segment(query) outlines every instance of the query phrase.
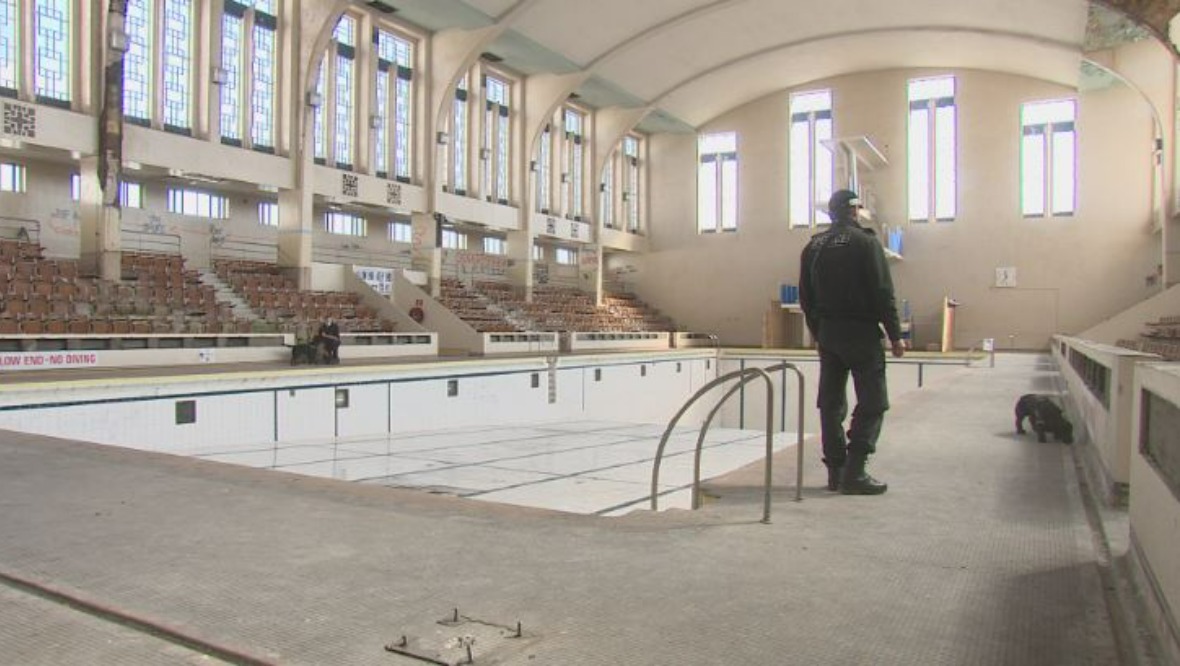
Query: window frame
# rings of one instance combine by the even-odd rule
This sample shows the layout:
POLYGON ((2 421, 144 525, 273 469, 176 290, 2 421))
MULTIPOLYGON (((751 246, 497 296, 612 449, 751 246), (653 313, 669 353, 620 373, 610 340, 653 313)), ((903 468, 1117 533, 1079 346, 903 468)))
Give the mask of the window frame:
POLYGON ((957 97, 958 93, 958 79, 954 74, 910 79, 907 84, 907 219, 912 222, 951 222, 958 218, 958 145, 959 141, 957 97), (935 86, 939 82, 949 82, 950 94, 920 93, 915 97, 915 88, 935 86), (924 116, 925 137, 913 127, 916 111, 924 116), (915 142, 921 140, 925 145, 925 155, 915 156, 915 142), (916 198, 924 198, 925 215, 918 215, 916 198), (946 115, 939 113, 943 109, 950 109, 950 125, 942 122, 946 115), (950 206, 950 215, 944 215, 940 207, 943 202, 950 206), (950 168, 939 169, 947 160, 945 155, 949 152, 950 168), (919 197, 920 192, 914 189, 919 185, 923 188, 925 196, 919 197), (952 192, 940 196, 949 187, 952 192), (949 129, 950 139, 946 138, 949 129))
POLYGON ((388 238, 390 242, 412 244, 413 240, 413 230, 412 223, 408 221, 398 220, 393 220, 388 223, 388 238))
POLYGON ((365 217, 345 211, 329 209, 323 212, 323 229, 327 234, 362 238, 367 236, 367 221, 365 217))
POLYGON ((166 195, 166 211, 172 214, 208 219, 229 219, 229 201, 227 197, 213 192, 180 187, 168 187, 166 195))
POLYGON ((835 188, 835 160, 831 150, 822 145, 822 141, 834 139, 835 134, 832 89, 818 89, 792 93, 789 99, 788 114, 789 118, 788 141, 788 226, 793 229, 811 228, 832 223, 829 216, 821 212, 821 203, 825 205, 835 188), (806 133, 805 147, 800 151, 797 143, 796 130, 802 128, 806 133), (806 177, 806 190, 801 193, 798 186, 803 179, 798 176, 806 177), (819 105, 808 104, 806 100, 817 100, 825 98, 819 105), (823 121, 827 121, 826 136, 821 125, 823 121), (804 209, 806 213, 804 218, 797 217, 804 209), (803 157, 804 164, 800 165, 797 157, 803 157), (826 160, 826 173, 820 173, 823 169, 826 160))
POLYGON ((735 233, 738 228, 739 165, 738 160, 738 136, 736 131, 721 131, 698 134, 697 220, 697 233, 735 233), (732 146, 732 150, 715 150, 705 153, 705 143, 711 140, 717 142, 724 141, 732 146), (706 182, 706 163, 719 165, 713 171, 710 183, 706 182), (704 216, 706 204, 706 196, 710 188, 712 205, 708 218, 704 216), (732 165, 732 175, 728 176, 726 172, 727 165, 732 165), (727 192, 729 181, 732 181, 732 192, 727 192), (727 209, 726 204, 727 198, 731 204, 727 209), (727 224, 727 213, 732 221, 727 224))
POLYGON ((27 167, 23 164, 12 162, 0 162, 0 192, 14 194, 22 194, 27 193, 27 167))
POLYGON ((1020 109, 1020 163, 1018 173, 1018 187, 1022 217, 1028 219, 1066 218, 1077 216, 1078 194, 1078 145, 1077 120, 1079 104, 1077 98, 1063 98, 1022 103, 1020 109), (1029 212, 1027 185, 1031 185, 1026 172, 1029 167, 1028 138, 1032 135, 1040 136, 1041 173, 1038 182, 1040 189, 1040 211, 1029 212), (1067 103, 1069 107, 1068 118, 1056 119, 1045 119, 1038 122, 1029 122, 1028 115, 1036 109, 1048 109, 1055 104, 1063 108, 1067 103), (1068 210, 1058 210, 1058 171, 1067 166, 1069 187, 1068 210), (1062 134, 1069 134, 1070 155, 1059 159, 1057 137, 1062 134))

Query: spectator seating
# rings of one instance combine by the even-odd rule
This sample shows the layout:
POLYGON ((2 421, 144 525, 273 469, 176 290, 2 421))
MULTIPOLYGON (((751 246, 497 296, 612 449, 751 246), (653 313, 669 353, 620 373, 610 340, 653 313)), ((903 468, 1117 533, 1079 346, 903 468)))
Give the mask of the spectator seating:
POLYGON ((122 270, 127 282, 113 282, 80 275, 78 261, 71 259, 45 259, 41 245, 26 241, 0 240, 0 334, 54 334, 163 333, 184 332, 190 325, 203 327, 206 317, 215 319, 220 313, 211 291, 203 289, 193 274, 185 271, 180 256, 123 254, 122 270))
POLYGON ((604 297, 604 306, 597 306, 592 295, 575 288, 548 286, 539 286, 534 289, 532 304, 525 302, 522 289, 502 282, 477 281, 468 286, 454 278, 444 278, 442 285, 442 303, 478 330, 558 332, 635 332, 676 330, 673 323, 630 294, 614 294, 604 297))
MULTIPOLYGON (((234 317, 232 304, 217 301, 214 288, 201 282, 199 271, 188 269, 180 255, 122 252, 120 282, 81 275, 77 259, 45 259, 43 249, 38 243, 20 240, 0 240, 0 335, 61 335, 176 333, 252 333, 258 328, 251 320, 234 317)), ((250 306, 272 325, 267 329, 290 333, 331 316, 337 319, 343 332, 392 331, 392 322, 383 322, 353 294, 329 292, 302 292, 280 275, 276 266, 258 262, 225 262, 219 268, 250 306)))
POLYGON ((440 285, 440 303, 478 332, 519 332, 527 329, 516 326, 504 316, 503 311, 489 295, 474 287, 469 287, 456 278, 443 278, 440 285))
POLYGON ((218 277, 232 288, 268 326, 278 331, 295 333, 314 328, 315 324, 331 317, 337 321, 342 332, 377 332, 393 330, 393 323, 379 318, 373 309, 360 303, 359 295, 347 292, 315 291, 302 290, 274 264, 247 260, 215 260, 214 265, 218 277))
POLYGON ((1169 361, 1180 361, 1180 316, 1163 316, 1157 321, 1147 323, 1145 329, 1140 335, 1138 339, 1130 340, 1119 340, 1117 345, 1121 347, 1158 355, 1169 361))

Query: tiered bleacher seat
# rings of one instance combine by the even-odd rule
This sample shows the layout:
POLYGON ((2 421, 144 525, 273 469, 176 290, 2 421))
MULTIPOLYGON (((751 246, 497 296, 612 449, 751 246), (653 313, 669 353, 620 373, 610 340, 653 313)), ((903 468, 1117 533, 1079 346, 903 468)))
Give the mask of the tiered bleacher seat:
POLYGON ((186 269, 182 257, 175 255, 123 252, 121 262, 121 282, 80 275, 78 261, 71 259, 45 259, 41 245, 26 241, 0 240, 0 334, 57 335, 250 332, 249 322, 239 322, 233 318, 231 305, 218 303, 213 288, 200 283, 198 272, 186 269))
POLYGON ((184 332, 198 333, 207 332, 237 331, 237 325, 230 305, 217 303, 213 287, 200 283, 199 273, 186 267, 183 258, 176 255, 123 252, 121 262, 121 283, 100 282, 94 314, 108 317, 112 314, 129 317, 132 331, 143 330, 145 323, 151 333, 184 332))
POLYGON ((359 295, 346 292, 312 291, 299 290, 294 281, 284 275, 277 265, 264 262, 241 260, 215 260, 214 265, 218 277, 232 287, 264 321, 277 330, 285 332, 306 331, 330 317, 337 321, 342 332, 376 332, 393 330, 393 323, 379 318, 373 309, 360 303, 359 295))
POLYGON ((43 248, 37 243, 21 240, 0 240, 0 333, 19 334, 66 333, 82 309, 89 308, 96 292, 95 281, 79 277, 77 260, 43 259, 43 248))
POLYGON ((1119 340, 1117 345, 1121 347, 1158 355, 1169 361, 1180 361, 1180 316, 1165 316, 1154 322, 1148 322, 1145 329, 1137 340, 1119 340))
POLYGON ((443 278, 440 284, 440 303, 478 332, 517 332, 523 330, 506 319, 500 307, 489 307, 494 302, 480 293, 474 286, 470 288, 456 278, 443 278))
POLYGON ((541 286, 534 288, 533 303, 525 303, 521 289, 500 282, 477 282, 472 285, 475 295, 493 303, 523 330, 537 331, 620 332, 675 331, 674 324, 631 295, 606 295, 603 307, 596 306, 593 296, 576 288, 541 286))

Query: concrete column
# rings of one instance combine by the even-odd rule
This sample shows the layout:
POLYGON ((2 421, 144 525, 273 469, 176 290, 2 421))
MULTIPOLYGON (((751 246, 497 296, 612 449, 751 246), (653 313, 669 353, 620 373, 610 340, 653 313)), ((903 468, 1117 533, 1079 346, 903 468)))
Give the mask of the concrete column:
POLYGON ((431 213, 414 213, 411 218, 412 230, 412 263, 414 270, 425 272, 428 276, 429 286, 427 290, 433 298, 439 298, 441 291, 440 283, 442 272, 441 225, 431 213))
POLYGON ((104 204, 102 187, 99 176, 99 156, 88 156, 79 160, 80 180, 79 218, 80 232, 80 266, 85 273, 96 275, 107 280, 119 280, 121 276, 121 209, 118 205, 108 206, 104 204))
POLYGON ((313 188, 309 178, 314 177, 311 170, 312 166, 309 157, 305 160, 303 171, 305 176, 297 189, 280 191, 278 198, 279 210, 279 222, 277 264, 289 275, 295 279, 300 290, 311 289, 311 268, 313 261, 313 188))
MULTIPOLYGON (((82 190, 80 213, 81 250, 80 263, 83 269, 107 280, 119 280, 121 276, 121 215, 120 186, 122 175, 124 51, 108 47, 114 40, 108 38, 105 52, 102 97, 98 127, 98 156, 81 160, 82 190)), ((108 10, 108 35, 124 35, 127 0, 111 0, 108 10)))

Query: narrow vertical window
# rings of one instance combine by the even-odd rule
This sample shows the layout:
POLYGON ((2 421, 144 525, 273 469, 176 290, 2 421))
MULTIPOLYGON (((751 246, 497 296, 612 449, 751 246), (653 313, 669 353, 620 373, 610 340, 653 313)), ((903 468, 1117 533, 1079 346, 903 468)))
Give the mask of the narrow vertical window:
POLYGON ((791 126, 790 131, 789 198, 790 223, 791 227, 808 227, 829 222, 828 216, 818 211, 817 204, 826 203, 833 191, 834 165, 832 151, 822 143, 832 138, 833 126, 831 90, 793 94, 790 99, 791 126))
POLYGON ((73 25, 72 0, 34 0, 34 30, 35 36, 34 59, 34 93, 40 102, 61 106, 68 106, 72 98, 72 58, 73 46, 72 31, 73 25))
POLYGON ((583 218, 584 150, 583 145, 585 115, 572 109, 564 109, 565 140, 563 146, 564 172, 562 176, 562 205, 565 216, 577 220, 583 218))
POLYGON ((508 82, 492 76, 485 76, 485 87, 484 147, 481 160, 484 178, 483 188, 486 199, 506 204, 509 196, 508 185, 508 168, 510 139, 510 87, 508 82))
POLYGON ((374 81, 375 101, 374 114, 378 119, 374 134, 375 152, 374 157, 375 171, 378 177, 395 179, 404 182, 410 182, 411 111, 412 71, 413 46, 409 41, 387 30, 379 28, 374 33, 378 61, 374 81))
POLYGON ((1022 214, 1027 217, 1040 217, 1049 214, 1056 216, 1073 215, 1076 205, 1076 102, 1072 100, 1053 101, 1025 104, 1022 109, 1021 172, 1021 194, 1022 214))
POLYGON ((128 0, 125 22, 125 30, 127 38, 127 50, 124 56, 124 115, 129 121, 148 124, 151 119, 153 92, 152 88, 153 70, 152 58, 153 52, 153 30, 152 11, 155 0, 128 0))
POLYGON ((405 40, 399 39, 395 41, 397 69, 394 109, 395 118, 394 129, 394 178, 409 183, 411 176, 411 151, 413 75, 413 45, 405 40))
POLYGON ((374 168, 377 176, 383 178, 387 177, 390 171, 388 142, 390 123, 389 99, 390 77, 389 65, 384 59, 379 59, 374 82, 374 93, 375 97, 374 112, 376 123, 373 134, 374 146, 374 168))
POLYGON ((631 233, 638 233, 641 228, 641 203, 640 173, 641 169, 640 140, 634 136, 626 136, 623 141, 624 190, 622 196, 623 197, 627 231, 631 233))
POLYGON ((259 224, 264 226, 275 227, 279 227, 279 207, 277 202, 273 202, 263 201, 258 204, 258 216, 259 224))
POLYGON ((275 145, 275 112, 277 105, 277 73, 278 69, 277 46, 277 16, 271 0, 256 0, 254 10, 253 40, 252 51, 251 129, 250 136, 254 148, 272 152, 275 145))
POLYGON ((340 19, 334 32, 335 48, 335 119, 333 159, 338 168, 351 169, 353 162, 353 119, 355 104, 354 73, 356 20, 348 15, 340 19))
POLYGON ((325 89, 326 65, 327 57, 320 59, 314 89, 314 94, 318 101, 313 111, 313 158, 316 163, 322 164, 326 162, 327 152, 325 118, 325 103, 324 95, 325 89))
POLYGON ((469 75, 465 75, 458 83, 452 105, 452 135, 451 150, 452 182, 455 194, 465 194, 468 188, 467 180, 468 166, 468 134, 469 130, 468 99, 468 85, 469 75))
POLYGON ((612 155, 606 162, 604 167, 602 179, 599 189, 600 193, 599 212, 599 216, 605 228, 614 228, 614 195, 615 191, 614 180, 614 164, 616 155, 612 155))
POLYGON ((166 0, 164 7, 163 54, 163 83, 164 95, 163 122, 166 129, 189 131, 191 127, 191 116, 190 103, 192 88, 191 81, 192 59, 192 0, 166 0))
POLYGON ((242 106, 244 35, 244 21, 242 4, 227 0, 222 18, 221 43, 221 60, 222 82, 220 86, 220 129, 222 142, 232 145, 241 145, 243 133, 241 128, 242 106))
POLYGON ((955 77, 910 80, 908 88, 909 108, 908 151, 909 218, 916 221, 939 220, 953 220, 957 214, 956 124, 955 77))
POLYGON ((552 136, 551 125, 546 125, 539 140, 536 176, 537 199, 539 211, 548 214, 551 209, 552 187, 551 170, 552 136))
POLYGON ((5 192, 22 193, 26 191, 26 170, 24 166, 12 163, 0 163, 0 192, 5 192))
POLYGON ((397 53, 400 39, 384 29, 378 29, 375 33, 378 60, 374 83, 375 97, 375 108, 374 112, 378 119, 374 134, 374 165, 377 176, 384 178, 389 177, 394 171, 391 158, 391 136, 396 135, 397 129, 395 125, 396 103, 396 81, 398 70, 397 53))
POLYGON ((0 95, 15 97, 18 89, 20 56, 19 43, 19 20, 17 0, 0 0, 0 95))
POLYGON ((702 232, 733 231, 737 229, 737 167, 736 132, 701 135, 699 139, 698 192, 698 229, 702 232))

